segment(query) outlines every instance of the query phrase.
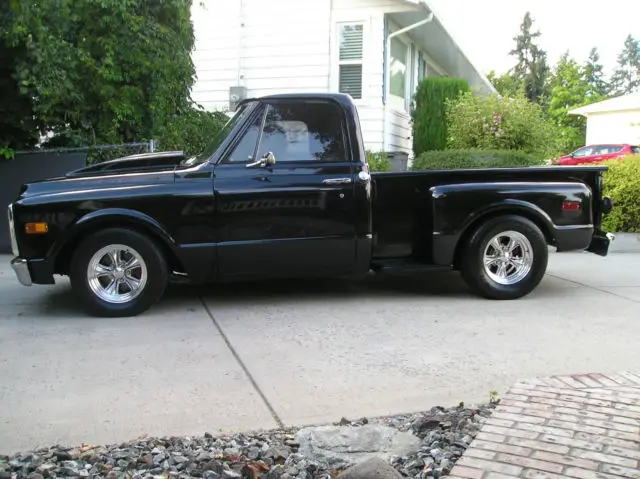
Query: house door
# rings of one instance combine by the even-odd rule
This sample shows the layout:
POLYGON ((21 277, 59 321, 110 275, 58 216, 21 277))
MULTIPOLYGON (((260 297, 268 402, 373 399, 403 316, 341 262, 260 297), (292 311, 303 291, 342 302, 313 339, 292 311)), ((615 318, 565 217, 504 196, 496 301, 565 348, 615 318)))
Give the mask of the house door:
POLYGON ((356 256, 356 231, 353 169, 345 147, 345 125, 342 109, 331 101, 298 101, 271 101, 265 103, 231 153, 216 166, 214 184, 217 220, 219 224, 218 271, 221 278, 256 277, 291 277, 345 274, 354 271, 356 256))

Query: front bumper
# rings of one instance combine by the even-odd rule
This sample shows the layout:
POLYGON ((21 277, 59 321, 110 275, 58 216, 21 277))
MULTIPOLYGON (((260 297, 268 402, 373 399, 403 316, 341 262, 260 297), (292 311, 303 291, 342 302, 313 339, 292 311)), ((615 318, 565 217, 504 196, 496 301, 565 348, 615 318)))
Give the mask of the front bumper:
POLYGON ((18 258, 14 258, 11 262, 11 266, 15 273, 19 282, 25 286, 32 286, 33 282, 29 268, 28 261, 24 259, 18 258))
POLYGON ((48 261, 44 259, 24 259, 16 256, 11 262, 11 266, 15 273, 20 283, 25 286, 30 286, 34 284, 43 285, 50 285, 55 283, 51 267, 48 261))

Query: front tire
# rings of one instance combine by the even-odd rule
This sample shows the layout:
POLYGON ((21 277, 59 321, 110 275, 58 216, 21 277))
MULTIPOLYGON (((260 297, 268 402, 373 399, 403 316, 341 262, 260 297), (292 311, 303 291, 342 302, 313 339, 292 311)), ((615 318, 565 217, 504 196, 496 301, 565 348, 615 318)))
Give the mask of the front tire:
POLYGON ((70 274, 72 288, 90 314, 105 317, 125 317, 139 315, 156 303, 164 293, 168 280, 168 271, 166 261, 160 249, 150 238, 135 231, 117 228, 102 230, 90 236, 83 241, 72 258, 70 274))
POLYGON ((528 219, 518 216, 503 216, 490 219, 478 227, 471 236, 462 253, 460 268, 464 280, 475 293, 488 299, 508 300, 521 298, 535 289, 542 279, 547 269, 548 257, 547 244, 544 235, 538 226, 528 219))

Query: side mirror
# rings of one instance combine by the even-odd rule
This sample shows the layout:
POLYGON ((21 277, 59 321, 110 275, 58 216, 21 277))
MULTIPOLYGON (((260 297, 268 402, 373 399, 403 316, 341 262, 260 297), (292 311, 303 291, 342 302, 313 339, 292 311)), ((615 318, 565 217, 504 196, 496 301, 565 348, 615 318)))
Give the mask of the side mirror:
POLYGON ((264 168, 275 165, 276 159, 272 152, 268 152, 260 159, 254 162, 250 163, 245 166, 248 168, 264 168))
POLYGON ((266 153, 264 157, 263 157, 267 164, 267 165, 272 166, 276 164, 276 159, 273 153, 271 152, 267 152, 269 153, 266 153))

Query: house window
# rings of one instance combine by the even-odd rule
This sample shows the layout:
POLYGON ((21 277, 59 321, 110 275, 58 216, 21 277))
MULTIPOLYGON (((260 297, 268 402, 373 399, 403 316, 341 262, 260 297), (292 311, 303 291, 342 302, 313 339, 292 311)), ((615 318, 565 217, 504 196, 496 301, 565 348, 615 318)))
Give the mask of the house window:
POLYGON ((363 55, 363 24, 343 24, 339 26, 339 92, 348 94, 355 99, 362 99, 363 55))
POLYGON ((407 96, 408 61, 409 47, 400 38, 395 37, 391 39, 389 75, 390 83, 390 92, 393 97, 397 97, 394 102, 401 106, 404 110, 405 100, 407 96))

